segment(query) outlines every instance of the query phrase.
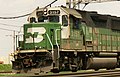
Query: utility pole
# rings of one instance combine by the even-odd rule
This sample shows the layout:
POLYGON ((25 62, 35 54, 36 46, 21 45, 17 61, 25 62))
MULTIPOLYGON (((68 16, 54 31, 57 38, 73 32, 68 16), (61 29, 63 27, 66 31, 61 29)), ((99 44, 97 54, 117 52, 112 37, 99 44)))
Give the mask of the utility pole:
POLYGON ((66 0, 66 4, 67 8, 71 8, 71 0, 66 0))
POLYGON ((66 4, 67 8, 72 8, 76 9, 78 7, 79 10, 80 8, 79 4, 80 5, 81 4, 85 4, 84 8, 87 4, 92 3, 100 3, 105 2, 116 1, 120 1, 120 0, 66 0, 66 4))
POLYGON ((16 49, 15 48, 15 29, 13 32, 13 47, 14 53, 16 49))
POLYGON ((15 53, 15 47, 16 49, 15 42, 15 38, 16 40, 15 33, 17 31, 13 30, 13 35, 5 35, 7 36, 11 36, 13 39, 13 50, 15 53))
POLYGON ((76 2, 77 4, 76 0, 73 0, 73 8, 76 8, 76 2))
POLYGON ((81 0, 66 0, 66 4, 67 8, 72 8, 76 9, 78 5, 78 9, 79 8, 79 4, 83 1, 81 0))

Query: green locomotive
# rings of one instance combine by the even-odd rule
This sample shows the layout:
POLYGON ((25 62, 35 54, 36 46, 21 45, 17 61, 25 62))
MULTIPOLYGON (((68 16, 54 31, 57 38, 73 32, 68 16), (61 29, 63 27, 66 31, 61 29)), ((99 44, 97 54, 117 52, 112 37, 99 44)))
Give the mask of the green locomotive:
POLYGON ((85 69, 93 69, 98 70, 102 68, 111 69, 113 69, 120 66, 120 18, 118 17, 107 15, 102 15, 95 12, 82 11, 80 10, 68 8, 61 6, 62 7, 57 7, 41 8, 37 9, 32 13, 31 14, 28 19, 29 23, 25 24, 24 25, 24 30, 23 41, 18 41, 18 47, 15 53, 14 54, 14 61, 12 61, 13 69, 18 70, 26 70, 24 69, 30 70, 40 68, 41 70, 42 71, 47 72, 51 71, 54 72, 65 71, 69 70, 74 71, 85 69))

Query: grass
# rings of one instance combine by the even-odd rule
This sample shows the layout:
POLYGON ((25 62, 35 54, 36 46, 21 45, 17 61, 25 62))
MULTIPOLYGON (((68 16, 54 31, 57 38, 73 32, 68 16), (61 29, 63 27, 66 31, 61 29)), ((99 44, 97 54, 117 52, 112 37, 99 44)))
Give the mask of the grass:
POLYGON ((11 71, 12 69, 12 65, 10 64, 0 64, 0 72, 7 71, 11 71))
MULTIPOLYGON (((21 77, 29 77, 28 74, 0 74, 0 77, 5 77, 3 76, 8 77, 18 77, 16 76, 21 77)), ((31 76, 30 75, 30 77, 31 77, 31 76)))

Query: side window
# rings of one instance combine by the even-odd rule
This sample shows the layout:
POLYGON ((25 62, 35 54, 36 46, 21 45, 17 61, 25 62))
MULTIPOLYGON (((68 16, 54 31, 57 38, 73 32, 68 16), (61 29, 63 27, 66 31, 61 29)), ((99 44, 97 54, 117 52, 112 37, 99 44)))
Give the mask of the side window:
POLYGON ((68 16, 67 15, 63 15, 62 18, 62 25, 64 26, 68 26, 68 16))
POLYGON ((73 29, 79 29, 80 21, 78 18, 74 18, 73 21, 73 29))

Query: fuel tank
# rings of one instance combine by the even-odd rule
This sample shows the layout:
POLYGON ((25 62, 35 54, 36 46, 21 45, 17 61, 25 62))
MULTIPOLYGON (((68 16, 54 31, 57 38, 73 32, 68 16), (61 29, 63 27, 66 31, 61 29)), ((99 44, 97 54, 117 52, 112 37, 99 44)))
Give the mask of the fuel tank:
POLYGON ((97 56, 102 57, 116 57, 117 55, 117 53, 99 53, 99 55, 97 56))
POLYGON ((87 69, 99 69, 103 68, 112 69, 116 67, 117 65, 117 58, 110 58, 106 57, 108 58, 102 58, 97 57, 93 58, 89 58, 87 62, 87 69))

